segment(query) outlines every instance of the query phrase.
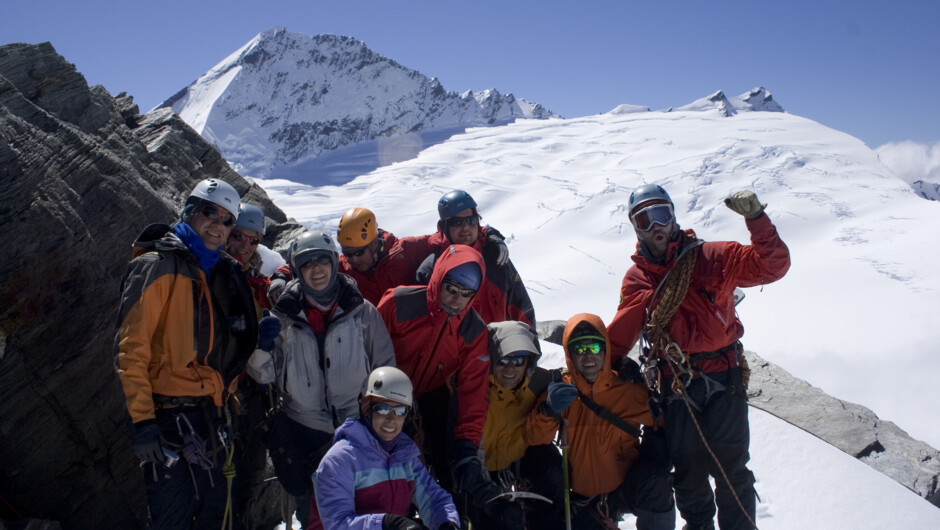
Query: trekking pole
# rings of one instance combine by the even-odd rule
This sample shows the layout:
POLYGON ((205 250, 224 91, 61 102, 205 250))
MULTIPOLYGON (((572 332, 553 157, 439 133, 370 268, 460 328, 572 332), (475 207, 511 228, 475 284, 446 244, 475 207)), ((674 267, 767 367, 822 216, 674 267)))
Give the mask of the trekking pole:
POLYGON ((570 502, 570 486, 568 460, 567 420, 561 417, 559 431, 559 445, 562 451, 563 473, 564 499, 564 503, 566 530, 572 530, 570 502))

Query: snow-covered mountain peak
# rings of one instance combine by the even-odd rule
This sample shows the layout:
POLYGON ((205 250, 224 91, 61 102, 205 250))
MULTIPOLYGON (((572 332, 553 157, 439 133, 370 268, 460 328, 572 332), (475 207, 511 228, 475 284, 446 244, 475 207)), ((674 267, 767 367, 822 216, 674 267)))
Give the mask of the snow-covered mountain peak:
POLYGON ((741 112, 757 111, 776 112, 786 112, 783 108, 774 101, 770 92, 763 87, 756 87, 734 98, 727 98, 723 91, 719 90, 712 94, 681 107, 667 109, 667 111, 704 111, 717 110, 721 116, 728 117, 741 112))
POLYGON ((419 134, 421 146, 440 141, 441 131, 459 131, 471 126, 488 126, 509 123, 518 118, 548 118, 556 115, 539 105, 493 89, 459 94, 445 90, 441 83, 369 49, 364 42, 351 37, 332 35, 308 36, 277 27, 264 31, 160 106, 172 107, 181 117, 221 151, 234 168, 245 175, 263 177, 309 162, 322 155, 341 148, 406 134, 419 134))

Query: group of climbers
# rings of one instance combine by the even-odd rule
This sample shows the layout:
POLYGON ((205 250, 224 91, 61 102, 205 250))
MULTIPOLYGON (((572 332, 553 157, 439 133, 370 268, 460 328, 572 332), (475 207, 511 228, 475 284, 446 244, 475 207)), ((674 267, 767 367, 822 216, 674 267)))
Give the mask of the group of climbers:
POLYGON ((352 207, 341 216, 335 239, 323 231, 304 231, 289 244, 286 265, 268 279, 261 271, 260 242, 265 235, 264 213, 256 205, 242 204, 234 187, 212 178, 196 185, 174 225, 150 225, 140 236, 123 281, 116 350, 134 449, 143 466, 152 528, 241 527, 253 477, 269 455, 283 489, 293 497, 303 528, 454 529, 471 524, 476 528, 608 528, 628 512, 637 515, 637 528, 674 529, 676 507, 690 529, 712 529, 716 508, 720 528, 754 527, 754 476, 748 469, 746 370, 739 341, 744 331, 734 312, 733 288, 766 284, 782 277, 789 265, 788 251, 753 192, 734 193, 725 203, 746 218, 752 244, 701 242, 691 230, 679 231, 672 200, 661 186, 643 185, 629 197, 629 212, 638 240, 634 263, 624 277, 619 308, 608 328, 596 315, 581 313, 568 320, 562 341, 568 369, 541 368, 534 308, 499 231, 482 224, 475 200, 462 189, 446 193, 439 201, 436 233, 400 238, 380 228, 372 211, 352 207), (641 367, 626 354, 639 341, 641 367))

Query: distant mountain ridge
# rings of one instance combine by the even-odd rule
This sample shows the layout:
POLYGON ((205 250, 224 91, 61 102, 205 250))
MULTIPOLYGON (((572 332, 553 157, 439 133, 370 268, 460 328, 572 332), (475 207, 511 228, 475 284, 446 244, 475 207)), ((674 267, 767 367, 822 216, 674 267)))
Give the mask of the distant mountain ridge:
MULTIPOLYGON (((437 131, 460 131, 468 127, 506 124, 518 118, 545 118, 557 116, 544 107, 493 89, 459 94, 445 90, 440 82, 372 51, 363 42, 349 37, 330 35, 308 36, 277 27, 264 31, 190 85, 159 106, 172 108, 191 126, 218 149, 237 171, 246 176, 269 177, 279 168, 295 166, 330 151, 360 143, 414 133, 422 134, 421 145, 434 142, 427 134, 437 131)), ((404 154, 390 153, 382 162, 415 155, 414 141, 404 154)))

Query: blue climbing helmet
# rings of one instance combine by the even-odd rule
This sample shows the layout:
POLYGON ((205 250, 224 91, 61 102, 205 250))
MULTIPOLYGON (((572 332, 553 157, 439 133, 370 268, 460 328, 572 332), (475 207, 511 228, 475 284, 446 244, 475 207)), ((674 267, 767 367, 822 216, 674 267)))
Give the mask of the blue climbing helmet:
POLYGON ((639 207, 646 203, 656 201, 664 201, 674 208, 674 204, 667 192, 660 186, 656 184, 644 184, 633 191, 629 197, 628 206, 629 214, 631 215, 636 212, 639 207))
POLYGON ((240 206, 235 226, 254 230, 263 236, 265 233, 265 224, 264 215, 261 209, 256 206, 242 202, 240 206))
POLYGON ((460 212, 467 209, 473 209, 475 214, 477 205, 473 198, 465 191, 461 190, 454 190, 443 195, 438 202, 438 210, 440 219, 443 220, 453 217, 460 212))

